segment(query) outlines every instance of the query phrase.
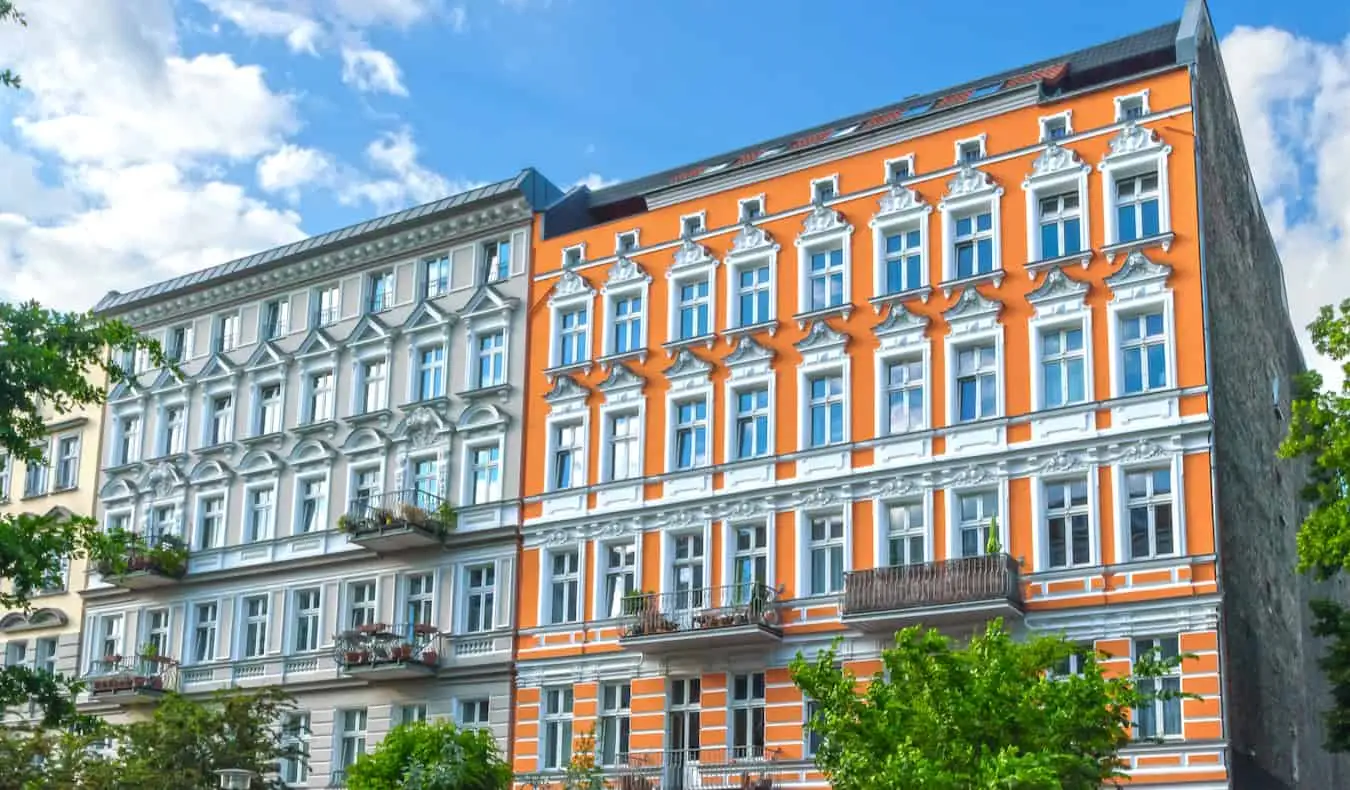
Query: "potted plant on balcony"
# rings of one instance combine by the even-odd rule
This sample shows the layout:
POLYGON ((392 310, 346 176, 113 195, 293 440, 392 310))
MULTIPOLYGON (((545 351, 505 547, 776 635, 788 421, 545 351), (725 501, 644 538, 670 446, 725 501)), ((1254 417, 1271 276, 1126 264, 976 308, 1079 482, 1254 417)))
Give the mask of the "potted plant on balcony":
POLYGON ((654 602, 654 598, 653 594, 634 590, 624 594, 621 600, 621 610, 623 614, 629 616, 640 615, 647 611, 654 602))
POLYGON ((406 502, 399 505, 399 518, 404 522, 409 525, 423 529, 428 529, 428 515, 427 511, 411 503, 406 502))
POLYGON ((422 661, 426 666, 433 667, 437 666, 439 661, 438 651, 431 649, 427 649, 422 652, 420 657, 422 661))
POLYGON ((379 622, 360 624, 357 628, 357 633, 365 635, 377 634, 386 632, 389 628, 388 624, 379 622))
POLYGON ((439 631, 435 626, 425 623, 415 623, 412 628, 413 635, 427 637, 438 635, 439 631))
POLYGON ((371 520, 375 528, 379 528, 392 526, 395 521, 394 513, 385 508, 376 508, 372 513, 371 520))
POLYGON ((999 537, 999 530, 997 517, 991 517, 989 525, 989 532, 985 548, 986 555, 993 556, 1003 553, 999 537))
POLYGON ((447 502, 442 502, 436 509, 434 515, 435 519, 439 524, 440 528, 445 531, 453 530, 457 525, 457 511, 447 502))
POLYGON ((405 642, 400 642, 391 647, 389 653, 391 662, 405 662, 411 659, 413 654, 413 644, 405 642))

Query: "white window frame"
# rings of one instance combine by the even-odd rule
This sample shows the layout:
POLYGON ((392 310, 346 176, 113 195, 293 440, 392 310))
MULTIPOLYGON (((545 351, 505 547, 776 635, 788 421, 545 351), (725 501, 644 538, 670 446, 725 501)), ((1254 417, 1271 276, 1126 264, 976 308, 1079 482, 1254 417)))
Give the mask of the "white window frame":
POLYGON ((80 486, 81 463, 83 444, 81 434, 77 432, 59 434, 53 437, 52 445, 55 465, 53 469, 54 475, 53 492, 74 490, 80 486), (63 443, 70 439, 74 439, 74 450, 73 455, 64 455, 61 450, 63 443), (63 469, 68 462, 70 466, 70 471, 67 480, 63 482, 63 469))
POLYGON ((436 340, 431 342, 415 343, 409 346, 410 353, 408 403, 415 403, 446 398, 450 388, 449 376, 450 368, 450 357, 448 343, 443 340, 436 340), (441 387, 439 393, 424 394, 421 387, 423 368, 423 353, 440 350, 441 355, 440 362, 427 369, 432 370, 439 366, 441 387))
POLYGON ((452 280, 452 263, 450 254, 428 256, 421 258, 418 265, 419 291, 423 298, 429 300, 444 296, 451 291, 452 280), (443 263, 444 269, 444 280, 439 277, 432 278, 433 268, 440 269, 443 263))
POLYGON ((874 535, 873 556, 877 558, 876 563, 878 567, 895 565, 895 558, 891 556, 890 541, 893 534, 904 534, 919 535, 923 541, 923 555, 918 562, 930 563, 936 560, 936 545, 933 499, 932 489, 926 489, 898 496, 880 497, 874 500, 873 510, 874 520, 874 535), (894 530, 890 520, 890 510, 892 506, 908 507, 916 504, 920 508, 924 522, 922 530, 914 530, 911 524, 906 530, 894 530))
MULTIPOLYGON (((946 557, 958 559, 962 558, 961 547, 961 535, 960 500, 963 495, 975 495, 994 490, 996 495, 999 546, 1004 554, 1010 553, 1009 496, 1009 486, 1007 478, 1000 478, 982 481, 976 484, 948 488, 944 497, 946 531, 946 557)), ((980 546, 978 556, 985 556, 985 546, 980 546)))
MULTIPOLYGON (((540 551, 540 592, 538 607, 538 621, 542 626, 563 627, 579 627, 585 620, 585 597, 587 564, 584 560, 587 546, 583 543, 567 544, 540 551), (552 593, 555 580, 553 569, 553 557, 568 553, 575 554, 577 559, 576 581, 576 608, 577 616, 575 620, 564 619, 554 623, 552 616, 552 593)), ((564 582, 572 580, 563 578, 564 582)))
POLYGON ((276 538, 276 524, 278 513, 278 484, 274 482, 247 484, 244 488, 242 515, 241 543, 248 544, 263 543, 276 538), (254 508, 254 494, 261 491, 271 492, 271 514, 265 530, 250 540, 249 536, 254 524, 255 515, 254 508))
POLYGON ((369 726, 368 708, 361 708, 342 708, 335 710, 334 731, 338 745, 332 764, 343 769, 350 768, 362 755, 367 754, 369 726))
POLYGON ((312 309, 308 318, 314 328, 322 328, 334 325, 340 322, 343 318, 342 305, 342 289, 339 281, 314 288, 310 293, 312 309), (331 293, 336 294, 334 303, 324 308, 325 296, 331 293))
POLYGON ((560 268, 564 270, 575 268, 586 263, 586 246, 585 241, 577 244, 564 247, 560 252, 560 268), (569 258, 573 257, 574 252, 576 261, 569 263, 569 258))
POLYGON ((816 203, 817 191, 817 186, 821 184, 828 184, 830 187, 831 195, 820 202, 828 204, 841 197, 839 186, 839 177, 838 173, 834 173, 824 176, 810 179, 810 190, 807 203, 810 205, 816 203))
POLYGON ((947 192, 938 206, 942 227, 943 255, 943 282, 945 295, 950 296, 951 285, 959 281, 956 247, 956 224, 958 219, 988 211, 991 216, 992 269, 987 273, 979 273, 966 279, 972 281, 990 279, 998 286, 1005 275, 1002 254, 1002 241, 1001 200, 1004 190, 984 171, 972 167, 961 169, 948 184, 947 192))
MULTIPOLYGON (((833 227, 827 230, 805 232, 797 237, 795 243, 798 249, 798 311, 798 316, 841 312, 847 317, 852 312, 852 252, 851 235, 853 231, 853 225, 843 224, 839 214, 827 208, 810 216, 815 216, 828 212, 834 215, 833 227), (813 308, 811 304, 812 256, 819 253, 830 254, 836 250, 841 250, 842 300, 840 304, 813 308)), ((822 225, 831 221, 821 220, 822 225)))
POLYGON ((971 137, 961 138, 954 141, 954 158, 953 165, 957 167, 964 165, 974 166, 988 158, 987 145, 987 133, 982 133, 971 137), (968 160, 963 159, 963 151, 973 145, 979 153, 974 159, 968 160))
POLYGON ((1033 548, 1034 568, 1044 571, 1070 572, 1102 564, 1101 535, 1101 524, 1097 516, 1099 505, 1098 477, 1095 466, 1071 473, 1033 477, 1031 481, 1031 500, 1036 528, 1033 534, 1033 548), (1075 482, 1083 482, 1086 486, 1087 502, 1080 514, 1087 515, 1089 543, 1087 562, 1074 563, 1071 534, 1066 532, 1066 565, 1055 567, 1051 565, 1049 526, 1050 513, 1045 490, 1048 485, 1067 485, 1075 482))
POLYGON ((945 312, 950 328, 944 344, 946 383, 946 425, 951 427, 972 426, 1003 417, 1006 413, 1007 372, 1005 363, 1004 330, 998 319, 1002 304, 986 298, 972 285, 967 287, 956 304, 945 312), (996 405, 994 414, 963 422, 959 420, 959 400, 957 396, 958 366, 958 353, 971 347, 988 345, 991 341, 994 346, 996 379, 996 405))
POLYGON ((1058 269, 1051 269, 1041 285, 1026 297, 1033 308, 1033 314, 1029 322, 1030 336, 1030 379, 1033 410, 1047 410, 1043 379, 1044 354, 1042 340, 1046 334, 1075 329, 1081 330, 1083 336, 1084 386, 1084 401, 1077 403, 1066 403, 1054 408, 1068 408, 1096 402, 1095 371, 1092 312, 1085 300, 1088 289, 1087 282, 1070 278, 1058 269))
POLYGON ((262 301, 258 307, 258 336, 259 342, 266 342, 278 340, 290 333, 292 329, 291 300, 289 295, 283 295, 278 297, 262 301), (274 304, 278 305, 278 319, 274 334, 270 333, 271 328, 268 323, 270 307, 274 304))
POLYGON ((321 583, 310 586, 297 587, 288 591, 286 634, 288 651, 303 655, 319 651, 324 647, 325 639, 324 633, 325 617, 324 613, 325 599, 321 583), (301 634, 299 619, 308 612, 312 613, 314 625, 313 632, 313 644, 303 649, 299 646, 301 634), (301 596, 312 592, 316 599, 316 606, 311 609, 300 609, 301 596))
MULTIPOLYGON (((143 444, 145 420, 143 414, 138 410, 115 412, 112 422, 113 441, 109 453, 108 466, 115 467, 139 462, 143 454, 143 444), (135 436, 128 440, 125 422, 129 420, 135 420, 135 436)), ((13 459, 7 459, 12 468, 13 459)))
POLYGON ((602 333, 601 359, 632 355, 645 357, 650 335, 650 287, 652 279, 637 262, 622 258, 610 270, 605 283, 600 290, 602 309, 602 333), (614 349, 618 337, 614 310, 618 301, 635 295, 640 299, 639 342, 636 347, 620 353, 614 349))
POLYGON ((1175 314, 1173 294, 1166 281, 1172 272, 1168 266, 1150 261, 1142 252, 1135 251, 1128 256, 1125 265, 1114 274, 1107 278, 1106 283, 1113 293, 1112 299, 1107 303, 1108 341, 1110 352, 1110 392, 1113 397, 1124 397, 1124 372, 1120 325, 1122 318, 1161 310, 1163 318, 1167 384, 1161 389, 1146 390, 1131 397, 1143 397, 1175 389, 1178 385, 1175 314))
POLYGON ((1182 562, 1189 552, 1186 531, 1183 527, 1186 522, 1184 464, 1184 455, 1174 454, 1172 456, 1114 465, 1111 469, 1115 521, 1115 564, 1139 562, 1173 561, 1182 562), (1171 474, 1172 524, 1174 550, 1171 554, 1156 555, 1136 560, 1131 557, 1129 526, 1129 495, 1126 475, 1160 469, 1165 466, 1171 474))
POLYGON ((666 444, 666 470, 668 474, 680 474, 710 469, 714 462, 715 427, 714 422, 714 408, 712 400, 712 387, 708 386, 674 394, 668 392, 666 402, 667 439, 666 444), (701 401, 704 406, 703 428, 705 457, 703 463, 693 463, 690 467, 679 468, 677 454, 677 436, 681 426, 678 421, 677 411, 680 406, 701 401))
POLYGON ((482 319, 488 323, 472 326, 469 331, 468 368, 466 374, 467 390, 490 389, 506 385, 510 379, 510 330, 509 323, 504 316, 500 319, 494 320, 482 319), (484 362, 492 360, 500 356, 501 379, 485 381, 482 376, 484 362), (482 341, 491 337, 500 337, 501 343, 485 353, 482 347, 482 341))
POLYGON ((605 404, 600 408, 601 430, 600 465, 600 482, 605 483, 616 483, 621 482, 636 483, 642 480, 644 476, 646 422, 644 400, 635 405, 610 406, 605 404), (616 477, 615 470, 613 448, 615 443, 614 420, 619 417, 634 420, 637 427, 637 433, 624 441, 631 446, 629 460, 630 466, 636 466, 634 473, 616 477))
POLYGON ((701 210, 696 212, 680 215, 678 238, 682 238, 687 235, 693 238, 697 237, 708 232, 707 220, 707 214, 706 210, 701 210), (689 220, 697 220, 698 229, 692 232, 686 233, 687 224, 689 220))
POLYGON ((667 346, 704 343, 710 346, 715 340, 717 330, 716 277, 715 273, 716 261, 707 257, 705 262, 687 264, 679 268, 673 267, 667 270, 668 288, 668 309, 667 346), (706 284, 708 294, 703 298, 706 303, 706 331, 685 337, 680 336, 683 303, 680 292, 684 286, 706 284))
POLYGON ((238 393, 229 389, 217 388, 204 393, 204 412, 202 447, 211 447, 228 444, 234 441, 236 431, 238 399, 238 393), (228 418, 225 422, 225 435, 219 442, 214 429, 218 418, 223 412, 216 407, 216 401, 220 398, 229 398, 228 418))
POLYGON ((777 262, 780 245, 774 242, 762 231, 756 230, 755 238, 761 242, 755 245, 742 231, 735 239, 744 243, 739 249, 735 242, 725 257, 727 305, 726 312, 725 334, 741 331, 748 331, 774 324, 778 319, 778 283, 779 279, 777 262), (741 291, 739 281, 740 274, 746 270, 756 269, 767 266, 769 273, 768 291, 769 295, 768 316, 764 320, 753 323, 744 323, 740 314, 741 291))
POLYGON ((1109 262, 1113 262, 1117 247, 1139 246, 1155 238, 1165 251, 1170 249, 1173 228, 1171 220, 1169 162, 1172 147, 1164 142, 1156 130, 1134 123, 1127 123, 1110 142, 1110 150, 1097 166, 1101 176, 1103 200, 1103 224, 1106 247, 1103 251, 1109 262), (1148 173, 1156 171, 1158 178, 1159 235, 1124 242, 1120 241, 1117 217, 1116 182, 1120 179, 1148 173))
POLYGON ((540 706, 539 752, 538 757, 539 769, 545 771, 564 771, 571 761, 573 752, 575 696, 573 686, 546 686, 541 690, 540 706), (557 754, 546 754, 546 745, 549 739, 550 728, 556 728, 556 733, 553 737, 557 744, 557 754), (550 712, 549 708, 552 703, 553 695, 557 695, 557 711, 550 712))
POLYGON ((614 248, 616 256, 636 253, 640 248, 640 229, 635 228, 624 231, 619 231, 615 232, 615 243, 614 248), (625 238, 631 238, 632 246, 625 249, 624 242, 625 238))
POLYGON ((495 630, 500 608, 508 603, 508 599, 498 595, 497 581, 500 575, 495 561, 467 562, 459 570, 458 576, 461 584, 461 601, 458 622, 464 626, 455 630, 459 633, 486 634, 495 630), (480 623, 471 623, 469 615, 471 602, 476 596, 479 601, 480 623), (483 572, 485 581, 477 585, 471 585, 473 572, 483 572), (486 580, 487 574, 491 574, 491 580, 486 580))
POLYGON ((699 609, 715 605, 710 599, 713 555, 712 526, 710 521, 706 521, 700 526, 693 526, 663 533, 661 540, 661 558, 657 593, 668 595, 675 599, 677 576, 675 572, 677 562, 701 564, 701 577, 695 580, 696 584, 690 591, 690 609, 699 609), (682 539, 701 538, 702 555, 681 559, 677 557, 677 543, 682 539))
MULTIPOLYGON (((929 234, 930 216, 934 207, 924 202, 915 190, 894 184, 882 198, 879 211, 868 223, 873 232, 873 251, 874 301, 920 292, 931 286, 930 259, 931 240, 929 234), (919 231, 920 281, 917 286, 894 292, 888 292, 888 263, 887 236, 897 233, 907 233, 914 230, 919 231)), ((888 167, 895 162, 904 161, 912 162, 912 155, 894 160, 888 160, 888 167)))
MULTIPOLYGON (((721 577, 725 582, 729 598, 735 595, 738 584, 736 577, 736 560, 741 555, 736 542, 741 530, 764 530, 766 539, 762 552, 765 558, 765 575, 764 584, 772 589, 776 585, 776 522, 773 515, 768 515, 762 518, 746 520, 723 520, 722 532, 723 544, 721 556, 721 577)), ((755 549, 750 552, 750 557, 759 556, 761 549, 755 549)), ((728 600, 715 603, 722 605, 732 604, 735 600, 728 600)))
POLYGON ((798 367, 798 390, 802 416, 798 429, 798 451, 822 451, 844 447, 851 443, 851 365, 848 357, 836 362, 825 364, 820 363, 798 367), (828 379, 837 378, 840 382, 840 392, 837 398, 827 392, 823 405, 826 410, 826 437, 823 443, 815 444, 812 437, 813 419, 813 409, 817 406, 812 394, 812 384, 816 379, 828 379), (831 423, 829 417, 831 405, 836 402, 841 406, 841 438, 838 442, 829 439, 831 423))
POLYGON ((589 450, 587 439, 590 431, 588 414, 551 418, 545 421, 547 430, 545 468, 547 476, 545 490, 550 493, 561 492, 573 492, 585 490, 589 484, 588 472, 589 450), (557 478, 556 457, 560 448, 558 433, 564 427, 576 429, 581 442, 574 450, 572 461, 572 485, 560 488, 556 484, 557 478))
POLYGON ((218 313, 213 318, 212 324, 213 336, 213 353, 227 353, 236 350, 242 346, 242 316, 238 310, 230 312, 218 313), (228 327, 233 327, 233 332, 225 332, 228 327))
POLYGON ((364 308, 363 312, 369 314, 385 312, 396 306, 397 300, 395 271, 390 269, 369 273, 365 279, 364 308), (377 304, 375 300, 377 284, 383 282, 387 287, 383 299, 377 304))
POLYGON ((1044 116, 1040 116, 1038 120, 1039 139, 1042 143, 1046 143, 1070 137, 1074 134, 1071 108, 1060 112, 1044 116), (1049 126, 1055 121, 1064 121, 1065 134, 1059 138, 1050 138, 1049 133, 1049 126))
POLYGON ((302 403, 303 415, 302 424, 314 424, 332 421, 337 418, 337 393, 338 379, 335 368, 318 368, 311 370, 303 371, 303 399, 302 403), (316 380, 325 376, 329 378, 330 383, 327 389, 327 414, 319 414, 317 395, 321 392, 316 385, 316 380))
POLYGON ((765 193, 762 192, 758 194, 737 199, 737 219, 738 223, 753 222, 762 219, 767 216, 765 193), (758 214, 754 217, 746 217, 745 206, 754 203, 758 205, 758 214))
POLYGON ((263 592, 242 595, 238 598, 237 619, 238 624, 236 637, 238 646, 235 651, 235 660, 257 660, 266 656, 269 649, 272 600, 270 593, 263 592), (249 638, 249 626, 261 624, 261 651, 254 655, 249 655, 248 651, 251 646, 249 638), (262 600, 262 614, 256 617, 249 614, 249 603, 255 600, 262 600))
POLYGON ((593 320, 593 294, 588 292, 550 302, 551 324, 555 329, 550 348, 550 368, 585 365, 590 362, 593 320), (572 362, 564 362, 563 351, 572 337, 580 337, 580 356, 572 362), (581 313, 584 323, 579 332, 575 329, 569 330, 563 325, 563 317, 574 313, 581 313))
POLYGON ((358 357, 353 360, 353 375, 352 400, 349 413, 354 415, 374 413, 390 409, 391 378, 393 370, 390 355, 381 350, 376 353, 358 357), (372 378, 370 368, 376 365, 383 366, 382 384, 375 389, 375 403, 370 402, 372 378))
POLYGON ((1137 100, 1141 103, 1142 113, 1141 118, 1151 114, 1150 101, 1150 89, 1146 88, 1137 92, 1122 95, 1113 97, 1114 118, 1116 123, 1125 123, 1131 120, 1124 117, 1124 105, 1132 100, 1137 100))
POLYGON ((188 652, 185 663, 196 664, 213 662, 221 655, 222 641, 221 635, 222 615, 222 608, 220 599, 207 599, 188 602, 188 652), (200 608, 206 606, 214 606, 214 618, 212 622, 210 650, 206 656, 198 657, 200 643, 198 630, 202 624, 200 608))
POLYGON ((846 505, 842 507, 819 509, 797 509, 796 514, 797 544, 798 548, 796 583, 799 598, 825 597, 842 594, 844 589, 843 582, 852 569, 853 531, 852 508, 846 505), (811 556, 815 548, 835 546, 841 546, 843 557, 841 583, 838 590, 821 593, 813 592, 811 586, 811 556), (836 545, 835 539, 827 537, 825 541, 818 544, 811 539, 812 521, 817 518, 841 518, 843 537, 836 545))
POLYGON ((188 544, 196 550, 218 549, 227 545, 229 528, 228 487, 215 485, 209 488, 196 491, 194 501, 193 533, 188 544), (209 547, 201 541, 206 515, 206 502, 219 500, 221 506, 215 531, 215 539, 209 547))
POLYGON ((931 344, 925 335, 928 322, 927 317, 912 313, 901 305, 893 305, 888 316, 873 330, 880 342, 875 357, 875 378, 877 389, 875 435, 879 437, 899 437, 928 430, 932 425, 933 376, 931 344), (922 423, 914 430, 896 433, 891 430, 889 408, 889 369, 891 365, 911 362, 918 359, 923 371, 922 423))
POLYGON ((282 432, 285 428, 286 384, 285 379, 277 375, 258 379, 252 386, 251 391, 252 407, 250 417, 251 435, 256 436, 261 436, 274 434, 282 432), (278 393, 276 401, 277 415, 275 430, 267 430, 265 417, 266 413, 265 406, 267 402, 263 396, 264 390, 276 386, 278 393))
POLYGON ((316 534, 327 529, 331 521, 332 488, 330 470, 317 473, 297 474, 293 479, 293 513, 292 535, 310 534, 316 534), (304 507, 308 485, 319 481, 323 486, 323 494, 315 515, 316 524, 310 529, 304 529, 301 520, 304 514, 304 507))
POLYGON ((1026 214, 1028 262, 1034 264, 1045 261, 1078 260, 1085 268, 1091 260, 1092 252, 1088 180, 1092 167, 1082 162, 1077 153, 1051 142, 1033 163, 1032 171, 1024 180, 1022 184, 1026 202, 1026 214), (1079 252, 1063 253, 1047 258, 1042 248, 1040 203, 1041 199, 1075 191, 1078 197, 1078 217, 1080 229, 1079 252))
POLYGON ((915 155, 911 153, 901 156, 888 158, 883 161, 883 183, 893 186, 897 186, 916 177, 915 160, 915 155), (898 179, 895 178, 895 165, 905 163, 906 175, 898 179))
POLYGON ((359 578, 345 581, 341 589, 340 625, 342 629, 356 629, 363 625, 369 625, 380 621, 380 612, 381 586, 376 578, 359 578), (355 593, 358 587, 370 591, 370 597, 357 602, 355 593), (360 617, 356 616, 358 612, 362 613, 360 617))
POLYGON ((466 441, 463 450, 464 458, 461 466, 464 471, 463 485, 460 501, 470 505, 483 505, 499 502, 503 496, 505 452, 504 442, 501 437, 487 439, 466 441), (498 453, 495 462, 495 481, 488 480, 486 496, 480 500, 477 493, 478 475, 478 467, 476 463, 476 453, 481 450, 494 450, 498 453))
MULTIPOLYGON (((1153 700, 1153 713, 1155 717, 1155 725, 1161 725, 1165 716, 1162 706, 1170 704, 1178 706, 1179 714, 1180 732, 1169 734, 1165 733, 1149 736, 1167 742, 1176 742, 1184 739, 1186 727, 1185 698, 1174 697, 1168 700, 1153 700)), ((1177 640, 1178 654, 1182 654, 1180 634, 1163 634, 1165 635, 1130 636, 1130 654, 1131 674, 1140 656, 1139 641, 1150 641, 1156 643, 1148 647, 1148 651, 1155 650, 1162 656, 1161 644, 1163 640, 1177 640)), ((1179 692, 1184 682, 1182 670, 1179 666, 1152 680, 1160 691, 1164 681, 1173 681, 1169 685, 1174 685, 1179 692)), ((1130 732, 1131 738, 1137 741, 1143 739, 1138 733, 1137 719, 1140 713, 1140 707, 1131 710, 1131 723, 1130 732)), ((1165 728, 1157 726, 1159 731, 1165 728)))
POLYGON ((616 614, 610 606, 611 602, 608 598, 608 585, 612 568, 608 563, 610 551, 616 549, 629 554, 633 561, 631 566, 619 566, 620 569, 627 568, 627 573, 615 573, 620 577, 631 574, 633 592, 642 591, 642 540, 630 537, 620 539, 596 541, 593 562, 593 602, 591 616, 593 620, 608 620, 623 616, 622 605, 624 594, 620 595, 620 611, 616 614))
POLYGON ((735 379, 733 373, 733 378, 728 380, 726 388, 726 402, 727 426, 725 432, 724 458, 729 462, 752 461, 766 461, 775 457, 776 385, 776 378, 771 376, 758 376, 751 378, 735 379), (739 397, 749 391, 765 391, 767 396, 767 404, 765 413, 766 423, 764 433, 766 452, 762 454, 750 455, 741 455, 739 445, 739 428, 741 415, 739 407, 739 397))

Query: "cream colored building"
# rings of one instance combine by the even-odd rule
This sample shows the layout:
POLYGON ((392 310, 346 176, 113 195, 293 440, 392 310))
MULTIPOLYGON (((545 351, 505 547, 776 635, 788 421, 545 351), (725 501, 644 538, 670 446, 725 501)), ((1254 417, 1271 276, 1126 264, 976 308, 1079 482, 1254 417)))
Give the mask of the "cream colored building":
MULTIPOLYGON (((92 516, 95 509, 100 448, 102 407, 92 407, 64 414, 50 413, 45 451, 46 465, 30 465, 4 457, 0 478, 0 514, 51 513, 92 516)), ((0 656, 6 666, 18 664, 74 676, 78 674, 82 609, 80 590, 85 580, 85 560, 68 561, 57 584, 32 594, 30 612, 0 609, 0 656)), ((5 711, 2 720, 8 724, 26 720, 35 712, 28 708, 5 711)))

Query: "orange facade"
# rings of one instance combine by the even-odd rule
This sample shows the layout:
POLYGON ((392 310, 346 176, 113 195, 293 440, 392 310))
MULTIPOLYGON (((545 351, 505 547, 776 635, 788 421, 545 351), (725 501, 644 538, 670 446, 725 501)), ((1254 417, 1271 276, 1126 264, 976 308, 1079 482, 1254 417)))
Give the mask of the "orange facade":
POLYGON ((849 664, 865 677, 895 628, 920 622, 959 632, 996 615, 1023 631, 1063 632, 1115 656, 1111 669, 1127 672, 1131 654, 1150 643, 1191 652, 1177 682, 1202 698, 1153 715, 1152 730, 1168 742, 1127 758, 1137 779, 1160 785, 1226 783, 1219 678, 1215 552, 1190 78, 1182 67, 1060 98, 975 108, 900 133, 665 190, 641 213, 548 238, 536 222, 527 395, 517 700, 513 753, 515 771, 549 773, 568 752, 564 743, 603 722, 601 752, 616 767, 653 766, 663 776, 753 762, 796 787, 825 786, 805 755, 804 706, 784 667, 844 634, 849 664))

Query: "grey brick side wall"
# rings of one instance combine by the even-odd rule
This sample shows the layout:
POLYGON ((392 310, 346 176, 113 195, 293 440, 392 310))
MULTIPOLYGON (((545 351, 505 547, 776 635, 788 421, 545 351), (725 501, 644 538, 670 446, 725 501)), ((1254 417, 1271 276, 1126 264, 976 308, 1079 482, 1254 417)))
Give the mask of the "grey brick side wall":
MULTIPOLYGON (((1294 574, 1296 555, 1295 535, 1305 510, 1298 496, 1305 477, 1300 464, 1275 460, 1275 452, 1287 429, 1292 377, 1305 368, 1288 311, 1279 257, 1256 194, 1213 31, 1205 20, 1198 31, 1194 88, 1197 116, 1213 415, 1215 423, 1214 454, 1222 588, 1222 650, 1226 653, 1225 710, 1236 788, 1350 787, 1350 761, 1323 751, 1319 712, 1329 699, 1316 660, 1322 648, 1310 635, 1309 599, 1329 594, 1294 574)), ((1182 338, 1179 343, 1200 342, 1200 338, 1182 338)))

